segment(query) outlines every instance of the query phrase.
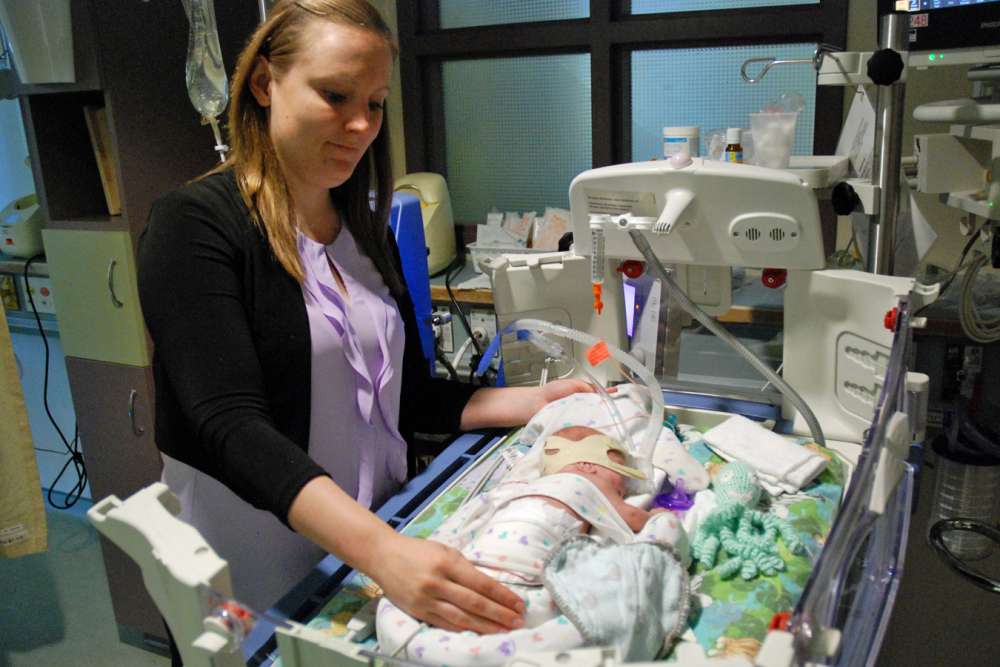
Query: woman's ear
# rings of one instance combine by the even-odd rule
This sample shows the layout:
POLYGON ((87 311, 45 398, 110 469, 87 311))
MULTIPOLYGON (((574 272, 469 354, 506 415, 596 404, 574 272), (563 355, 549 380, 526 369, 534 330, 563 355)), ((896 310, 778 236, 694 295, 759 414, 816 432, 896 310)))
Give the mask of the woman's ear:
POLYGON ((265 108, 269 107, 271 102, 270 87, 272 82, 272 78, 269 61, 262 56, 258 56, 254 64, 249 80, 249 84, 251 92, 260 106, 265 108))

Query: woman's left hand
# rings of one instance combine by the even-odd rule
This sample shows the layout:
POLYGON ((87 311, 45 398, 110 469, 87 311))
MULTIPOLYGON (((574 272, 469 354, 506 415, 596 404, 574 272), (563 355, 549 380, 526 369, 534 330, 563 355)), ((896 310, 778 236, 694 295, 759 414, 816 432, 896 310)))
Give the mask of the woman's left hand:
POLYGON ((590 384, 582 380, 574 379, 558 379, 539 387, 480 388, 470 399, 463 410, 460 424, 463 431, 486 427, 504 427, 524 425, 540 410, 551 402, 579 392, 593 393, 597 390, 590 384))
POLYGON ((577 379, 558 379, 547 383, 537 388, 538 393, 535 408, 532 412, 532 415, 540 410, 549 403, 566 397, 575 393, 595 393, 596 389, 593 385, 585 381, 577 379))

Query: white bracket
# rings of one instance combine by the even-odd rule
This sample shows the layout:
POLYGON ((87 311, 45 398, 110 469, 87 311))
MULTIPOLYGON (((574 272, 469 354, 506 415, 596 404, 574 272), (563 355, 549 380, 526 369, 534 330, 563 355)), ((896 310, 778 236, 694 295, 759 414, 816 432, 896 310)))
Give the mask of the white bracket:
POLYGON ((883 513, 903 474, 910 447, 912 433, 908 416, 902 412, 896 412, 890 417, 886 426, 885 445, 881 450, 869 503, 870 510, 879 515, 883 513))

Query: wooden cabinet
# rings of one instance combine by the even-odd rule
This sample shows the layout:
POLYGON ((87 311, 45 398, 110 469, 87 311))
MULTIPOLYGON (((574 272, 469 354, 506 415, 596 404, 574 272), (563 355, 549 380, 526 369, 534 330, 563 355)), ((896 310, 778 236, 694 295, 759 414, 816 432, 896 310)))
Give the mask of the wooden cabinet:
MULTIPOLYGON (((181 3, 174 0, 70 0, 77 81, 71 84, 22 85, 11 70, 0 71, 0 96, 19 97, 36 189, 45 215, 44 243, 84 457, 95 500, 113 494, 124 497, 159 479, 160 459, 152 437, 154 421, 149 347, 137 295, 134 251, 154 200, 210 169, 217 162, 213 136, 189 101, 184 77, 189 26, 181 3), (104 179, 99 170, 85 109, 93 122, 95 108, 102 108, 108 125, 102 156, 104 179), (104 193, 106 184, 116 185, 121 212, 112 216, 104 193)), ((158 614, 145 592, 138 569, 117 549, 105 543, 104 552, 115 615, 123 637, 135 638, 134 631, 160 640, 166 635, 158 614)), ((237 55, 259 20, 258 3, 245 0, 214 0, 226 70, 231 73, 237 55)))
MULTIPOLYGON (((92 492, 95 499, 114 494, 123 499, 159 478, 161 461, 153 440, 153 385, 150 369, 83 359, 67 357, 65 362, 78 420, 79 434, 92 492)), ((163 638, 165 633, 161 617, 146 592, 138 566, 122 551, 102 537, 101 544, 116 621, 119 625, 147 636, 163 638)))
POLYGON ((43 231, 44 242, 54 294, 58 295, 56 302, 63 348, 67 356, 145 367, 150 362, 136 283, 135 261, 129 233, 62 229, 43 231))

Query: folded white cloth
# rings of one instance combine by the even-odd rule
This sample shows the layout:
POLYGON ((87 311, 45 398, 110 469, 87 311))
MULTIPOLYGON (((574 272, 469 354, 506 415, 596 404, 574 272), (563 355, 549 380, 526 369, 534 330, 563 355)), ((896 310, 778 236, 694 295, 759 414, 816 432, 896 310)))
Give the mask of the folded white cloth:
POLYGON ((704 433, 704 441, 726 461, 741 461, 751 466, 757 473, 762 486, 774 496, 783 492, 794 493, 810 482, 824 469, 826 462, 822 456, 764 428, 755 422, 737 415, 704 433))

